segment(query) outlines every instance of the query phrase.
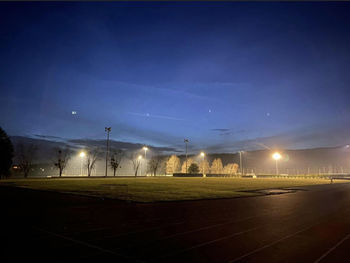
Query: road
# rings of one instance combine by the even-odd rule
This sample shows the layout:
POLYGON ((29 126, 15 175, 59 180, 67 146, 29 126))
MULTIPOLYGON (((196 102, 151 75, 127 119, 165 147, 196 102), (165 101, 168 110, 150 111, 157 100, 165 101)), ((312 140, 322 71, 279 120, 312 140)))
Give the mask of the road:
POLYGON ((350 236, 350 183, 303 187, 296 192, 284 194, 242 198, 176 202, 163 202, 146 204, 138 203, 131 203, 73 195, 0 186, 0 197, 2 209, 1 218, 1 235, 4 242, 2 256, 7 261, 16 261, 22 258, 58 262, 77 260, 97 260, 101 262, 112 260, 119 262, 297 262, 349 262, 350 236))

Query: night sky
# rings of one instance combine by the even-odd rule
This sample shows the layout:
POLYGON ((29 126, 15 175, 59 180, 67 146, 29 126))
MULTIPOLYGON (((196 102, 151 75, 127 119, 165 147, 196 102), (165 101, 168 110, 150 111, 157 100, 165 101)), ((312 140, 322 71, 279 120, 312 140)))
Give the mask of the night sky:
POLYGON ((212 152, 228 152, 242 149, 287 148, 291 149, 342 145, 350 142, 350 72, 350 3, 252 3, 188 3, 182 2, 162 3, 1 3, 0 4, 0 125, 11 135, 36 136, 52 136, 67 139, 105 139, 104 126, 112 126, 110 137, 114 140, 160 146, 183 147, 183 138, 189 138, 192 150, 202 149, 212 152))

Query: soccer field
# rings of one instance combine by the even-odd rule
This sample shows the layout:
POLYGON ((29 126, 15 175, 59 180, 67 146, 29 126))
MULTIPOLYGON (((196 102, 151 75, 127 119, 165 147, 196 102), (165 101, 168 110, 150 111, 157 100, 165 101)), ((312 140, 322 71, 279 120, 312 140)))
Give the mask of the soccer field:
MULTIPOLYGON (((320 179, 274 179, 268 178, 264 179, 242 178, 194 178, 151 177, 147 178, 68 178, 46 179, 13 179, 0 181, 0 185, 9 185, 33 189, 88 195, 99 197, 142 202, 167 201, 189 200, 227 198, 258 195, 262 193, 246 192, 255 190, 277 188, 286 188, 311 185, 324 184, 329 184, 330 180, 320 179)), ((346 181, 335 181, 337 183, 346 181)))

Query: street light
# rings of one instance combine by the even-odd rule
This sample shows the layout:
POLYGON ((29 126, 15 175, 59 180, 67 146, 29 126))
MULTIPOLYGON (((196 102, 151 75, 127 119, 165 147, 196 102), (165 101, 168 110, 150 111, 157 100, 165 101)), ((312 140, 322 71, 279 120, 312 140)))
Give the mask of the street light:
POLYGON ((278 169, 278 160, 282 158, 280 157, 282 157, 280 153, 276 152, 272 155, 272 157, 276 162, 276 175, 278 175, 279 174, 278 169))
POLYGON ((186 146, 186 174, 188 172, 187 167, 187 158, 188 160, 187 155, 187 145, 189 141, 188 139, 184 139, 184 142, 186 146))
POLYGON ((111 127, 105 127, 105 132, 107 132, 107 142, 106 149, 107 147, 106 156, 106 162, 105 173, 105 177, 107 177, 107 173, 108 169, 107 170, 108 164, 108 159, 109 143, 109 134, 111 131, 111 127))
POLYGON ((205 153, 203 152, 201 152, 200 155, 203 159, 202 162, 202 167, 203 177, 205 177, 204 170, 204 165, 205 153))
POLYGON ((146 153, 148 149, 149 148, 145 146, 142 148, 144 151, 145 165, 146 169, 145 170, 145 175, 147 175, 147 169, 146 164, 147 166, 147 160, 146 153))
POLYGON ((79 157, 80 155, 81 161, 81 177, 82 175, 82 167, 83 159, 85 156, 86 155, 85 152, 80 152, 79 157))
POLYGON ((242 160, 242 155, 243 151, 239 151, 240 159, 240 171, 241 177, 243 175, 243 171, 242 160))

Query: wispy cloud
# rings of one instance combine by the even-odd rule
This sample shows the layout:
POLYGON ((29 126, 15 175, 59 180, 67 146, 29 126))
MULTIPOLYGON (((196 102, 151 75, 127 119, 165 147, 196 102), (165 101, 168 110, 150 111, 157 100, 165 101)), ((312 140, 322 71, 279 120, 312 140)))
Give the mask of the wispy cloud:
POLYGON ((128 112, 128 114, 136 116, 151 118, 165 119, 170 120, 180 121, 184 121, 186 119, 181 118, 178 118, 170 116, 162 115, 158 115, 147 113, 128 112))
POLYGON ((230 131, 230 129, 222 128, 218 128, 214 129, 210 129, 213 131, 217 131, 222 132, 230 131))

